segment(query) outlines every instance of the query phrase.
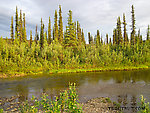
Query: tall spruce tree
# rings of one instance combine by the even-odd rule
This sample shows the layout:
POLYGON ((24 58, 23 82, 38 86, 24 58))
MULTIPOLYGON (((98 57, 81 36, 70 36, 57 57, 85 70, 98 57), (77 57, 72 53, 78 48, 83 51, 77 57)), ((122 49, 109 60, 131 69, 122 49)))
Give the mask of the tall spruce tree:
POLYGON ((55 10, 54 23, 54 39, 57 43, 58 39, 58 30, 57 17, 57 10, 55 10))
POLYGON ((65 43, 65 47, 72 47, 76 48, 77 46, 76 37, 76 33, 75 35, 76 31, 75 23, 73 23, 72 16, 72 12, 73 11, 69 10, 69 14, 67 15, 69 15, 68 20, 68 26, 66 28, 66 32, 65 43))
POLYGON ((32 30, 30 30, 30 49, 32 45, 32 30))
POLYGON ((20 13, 19 24, 19 36, 20 44, 23 40, 23 26, 22 15, 22 11, 20 9, 20 13))
POLYGON ((11 18, 11 27, 10 25, 11 31, 11 39, 13 43, 14 40, 14 33, 13 29, 14 31, 13 26, 13 15, 11 18))
POLYGON ((124 40, 124 44, 127 45, 128 41, 127 30, 126 25, 127 25, 126 21, 125 14, 123 14, 123 19, 124 31, 123 29, 124 33, 123 34, 124 38, 123 36, 124 40))
POLYGON ((40 48, 43 49, 44 41, 44 25, 41 17, 41 25, 40 38, 40 48))
POLYGON ((23 35, 22 33, 23 37, 22 37, 24 42, 26 42, 27 38, 26 29, 25 17, 25 13, 23 13, 23 35))
POLYGON ((111 39, 110 37, 109 44, 112 45, 111 39))
POLYGON ((121 26, 121 21, 120 17, 118 17, 117 22, 117 37, 115 38, 119 38, 116 40, 118 41, 117 44, 120 45, 118 44, 123 44, 123 40, 121 26))
POLYGON ((51 21, 49 16, 48 30, 48 44, 51 44, 52 39, 51 38, 51 21))
POLYGON ((108 46, 108 34, 106 34, 106 43, 108 46))
POLYGON ((84 45, 86 44, 84 35, 83 28, 81 32, 83 33, 81 33, 82 41, 84 45))
POLYGON ((116 29, 114 29, 113 32, 113 45, 117 44, 116 43, 116 29))
POLYGON ((16 5, 16 9, 15 22, 16 22, 15 29, 15 38, 17 38, 18 40, 19 34, 19 26, 18 13, 18 9, 16 5))
POLYGON ((88 36, 89 44, 91 44, 91 37, 90 32, 88 32, 88 36))
POLYGON ((100 42, 102 46, 103 44, 103 38, 101 34, 101 41, 100 42))
POLYGON ((99 30, 97 30, 96 41, 96 47, 99 47, 100 43, 100 34, 99 30))
POLYGON ((62 12, 61 5, 59 5, 59 38, 58 36, 59 43, 61 43, 62 45, 63 41, 63 25, 62 16, 62 12))
POLYGON ((77 35, 78 43, 80 46, 82 42, 81 31, 80 25, 78 21, 77 22, 77 35))
POLYGON ((148 24, 147 33, 147 40, 150 40, 150 28, 148 24))
POLYGON ((35 32, 35 36, 34 40, 37 45, 38 37, 37 25, 36 26, 35 32))
POLYGON ((136 29, 135 24, 135 19, 134 6, 132 4, 132 12, 131 10, 132 18, 132 26, 131 31, 132 29, 131 36, 131 43, 133 46, 136 42, 134 41, 136 41, 135 36, 136 31, 134 30, 136 29))

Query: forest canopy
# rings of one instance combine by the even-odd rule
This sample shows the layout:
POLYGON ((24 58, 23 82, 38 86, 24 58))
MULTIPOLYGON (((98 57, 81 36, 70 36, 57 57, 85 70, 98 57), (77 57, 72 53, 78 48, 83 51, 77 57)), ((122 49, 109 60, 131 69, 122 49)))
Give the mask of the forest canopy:
POLYGON ((113 36, 114 37, 110 38, 107 33, 105 38, 101 37, 101 33, 98 29, 96 35, 92 36, 90 32, 88 32, 88 44, 86 43, 85 38, 84 31, 79 22, 80 21, 73 21, 72 16, 72 12, 73 11, 69 10, 67 24, 64 29, 62 18, 62 10, 60 5, 59 10, 55 10, 54 19, 54 26, 51 25, 51 17, 49 17, 48 25, 48 29, 45 29, 45 25, 41 17, 41 23, 40 30, 39 32, 36 24, 35 30, 35 34, 32 33, 32 30, 30 30, 30 40, 27 40, 26 24, 25 13, 22 13, 22 10, 18 11, 17 6, 16 9, 15 18, 11 17, 11 23, 10 27, 11 35, 10 33, 11 39, 5 38, 0 37, 0 72, 5 73, 18 73, 20 72, 25 73, 29 73, 41 71, 48 71, 56 69, 81 69, 98 68, 109 67, 132 66, 142 66, 140 65, 150 66, 150 35, 149 24, 146 32, 147 32, 146 40, 141 39, 143 37, 140 33, 140 29, 136 33, 136 27, 135 10, 132 4, 131 11, 131 23, 132 21, 131 29, 131 33, 127 34, 127 26, 125 14, 123 14, 123 19, 120 17, 117 18, 116 26, 113 30, 113 36))

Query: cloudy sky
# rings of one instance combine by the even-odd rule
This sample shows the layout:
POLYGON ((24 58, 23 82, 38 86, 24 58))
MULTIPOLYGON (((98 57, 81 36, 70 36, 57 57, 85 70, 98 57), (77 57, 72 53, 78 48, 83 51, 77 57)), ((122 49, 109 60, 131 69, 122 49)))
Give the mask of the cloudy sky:
POLYGON ((100 30, 102 36, 103 36, 104 39, 107 32, 111 38, 113 29, 116 27, 116 20, 118 16, 121 16, 121 20, 124 12, 126 15, 126 20, 128 25, 128 31, 126 32, 130 33, 131 17, 131 5, 133 4, 135 8, 136 21, 136 25, 137 31, 140 27, 144 39, 146 35, 146 30, 149 23, 150 25, 150 1, 148 0, 0 0, 0 36, 7 37, 5 36, 10 37, 10 30, 11 16, 15 16, 15 7, 18 6, 19 11, 21 8, 23 12, 26 13, 26 23, 28 36, 30 30, 34 30, 33 31, 34 34, 36 24, 37 24, 39 29, 40 29, 40 21, 42 16, 44 23, 47 28, 48 18, 50 15, 52 23, 53 26, 54 18, 54 13, 55 9, 58 10, 58 6, 61 4, 62 8, 64 27, 65 28, 67 21, 68 13, 69 9, 73 11, 73 20, 76 21, 78 20, 80 22, 81 26, 84 30, 87 41, 87 32, 91 32, 93 36, 94 35, 96 34, 97 29, 100 30))

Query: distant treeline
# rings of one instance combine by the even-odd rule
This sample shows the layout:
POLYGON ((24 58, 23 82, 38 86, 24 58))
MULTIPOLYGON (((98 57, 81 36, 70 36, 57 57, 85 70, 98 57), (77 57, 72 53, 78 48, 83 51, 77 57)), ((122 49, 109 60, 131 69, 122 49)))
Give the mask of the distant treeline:
POLYGON ((12 15, 11 20, 11 39, 6 38, 4 41, 2 37, 0 39, 0 71, 5 73, 22 72, 24 73, 29 72, 36 72, 45 70, 60 69, 84 68, 88 68, 110 66, 127 66, 150 65, 150 36, 149 24, 147 31, 147 38, 143 41, 141 33, 139 28, 138 33, 136 33, 134 6, 132 4, 131 19, 132 17, 131 35, 127 34, 127 30, 126 26, 127 26, 125 14, 123 14, 123 22, 119 16, 117 19, 117 23, 116 27, 113 31, 113 41, 106 33, 106 40, 104 42, 99 30, 97 30, 97 33, 94 38, 89 31, 88 34, 88 38, 89 44, 86 44, 85 38, 84 36, 84 32, 80 25, 78 21, 73 22, 72 16, 72 12, 73 11, 69 10, 68 17, 68 22, 65 31, 63 27, 62 14, 62 10, 60 5, 58 14, 56 9, 55 11, 53 28, 51 25, 51 20, 49 16, 48 28, 47 31, 41 17, 41 25, 40 34, 38 30, 37 25, 36 26, 34 36, 30 30, 30 41, 27 41, 26 26, 25 13, 22 14, 22 12, 20 9, 20 15, 18 15, 18 9, 16 6, 15 23, 15 28, 14 25, 14 20, 12 15), (123 25, 123 31, 122 28, 122 23, 123 25))

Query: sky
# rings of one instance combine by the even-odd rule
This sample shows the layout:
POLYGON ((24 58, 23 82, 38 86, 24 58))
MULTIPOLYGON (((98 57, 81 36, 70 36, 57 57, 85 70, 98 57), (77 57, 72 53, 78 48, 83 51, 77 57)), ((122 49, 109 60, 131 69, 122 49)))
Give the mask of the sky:
POLYGON ((49 15, 53 26, 54 22, 54 14, 55 10, 59 11, 58 10, 60 4, 62 7, 63 25, 65 31, 65 26, 67 25, 68 11, 72 9, 73 15, 73 21, 79 21, 80 24, 84 31, 86 41, 88 42, 87 35, 88 31, 89 32, 94 36, 96 35, 97 30, 100 30, 100 32, 104 39, 105 41, 105 37, 106 33, 108 33, 110 38, 111 36, 112 38, 113 30, 116 26, 117 17, 120 16, 122 21, 123 19, 123 14, 124 12, 126 16, 127 26, 127 32, 130 33, 131 31, 131 6, 134 5, 135 9, 136 27, 137 32, 140 27, 144 40, 146 36, 146 32, 148 25, 149 23, 150 25, 150 1, 148 0, 0 0, 0 36, 10 38, 10 29, 11 17, 12 15, 15 19, 15 15, 16 5, 20 11, 20 8, 24 14, 25 12, 26 16, 26 23, 28 39, 29 39, 29 33, 31 29, 34 35, 35 31, 36 24, 38 25, 38 29, 40 32, 40 21, 42 17, 46 28, 47 29, 49 15))

